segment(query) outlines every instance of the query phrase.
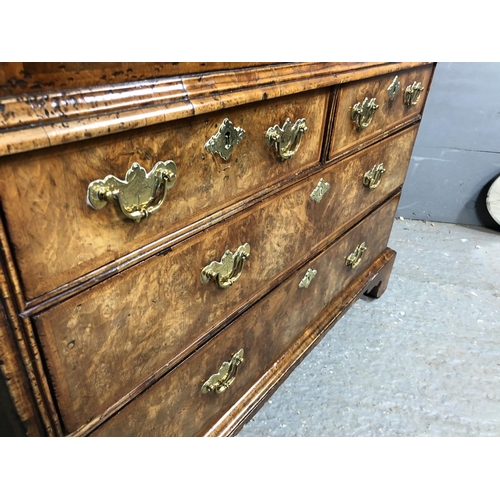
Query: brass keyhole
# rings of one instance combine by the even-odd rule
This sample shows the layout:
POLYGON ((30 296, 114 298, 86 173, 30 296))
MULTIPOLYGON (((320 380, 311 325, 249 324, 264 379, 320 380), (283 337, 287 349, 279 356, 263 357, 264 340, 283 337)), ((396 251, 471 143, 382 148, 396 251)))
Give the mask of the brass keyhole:
POLYGON ((225 118, 217 133, 210 138, 205 144, 205 150, 213 154, 218 154, 226 161, 229 159, 234 149, 242 140, 245 137, 246 133, 242 128, 235 127, 229 119, 225 118))

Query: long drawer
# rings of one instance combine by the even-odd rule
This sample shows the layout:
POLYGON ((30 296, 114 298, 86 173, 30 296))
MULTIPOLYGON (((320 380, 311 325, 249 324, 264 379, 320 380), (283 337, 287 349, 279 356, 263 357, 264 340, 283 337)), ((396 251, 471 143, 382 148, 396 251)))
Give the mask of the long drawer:
POLYGON ((160 371, 180 360, 214 334, 216 330, 275 285, 281 276, 309 258, 377 205, 403 183, 416 131, 413 127, 317 174, 240 214, 172 248, 168 253, 156 256, 34 317, 58 398, 62 417, 68 430, 72 431, 105 410, 116 401, 160 371), (200 272, 207 265, 222 258, 226 250, 234 252, 245 243, 249 245, 250 256, 245 262, 239 279, 227 289, 221 289, 213 282, 201 284, 200 272), (363 183, 366 172, 382 161, 386 172, 378 187, 372 190, 363 183), (330 186, 320 201, 314 201, 310 196, 327 182, 330 186), (135 370, 128 370, 128 366, 141 367, 135 370))
MULTIPOLYGON (((73 281, 148 245, 193 229, 192 225, 289 176, 319 162, 326 117, 329 89, 318 90, 234 108, 212 114, 96 139, 0 159, 0 204, 4 212, 26 298, 30 300, 73 281), (149 174, 157 162, 175 162, 177 173, 169 166, 166 196, 162 203, 162 181, 139 192, 136 185, 146 182, 140 177, 145 172, 137 167, 130 176, 130 191, 122 196, 127 215, 111 200, 106 204, 96 193, 87 200, 88 186, 95 181, 103 181, 111 175, 122 181, 135 161, 149 174), (266 144, 266 131, 276 125, 283 126, 288 118, 292 126, 297 120, 305 119, 306 128, 296 153, 284 161, 276 152, 274 143, 266 144), (226 155, 226 142, 235 144, 230 157, 224 160, 219 153, 210 153, 204 146, 217 134, 226 117, 245 133, 238 144, 232 130, 223 131, 221 144, 214 148, 226 155), (137 224, 130 216, 139 212, 131 209, 138 198, 143 203, 151 198, 151 207, 160 207, 137 224), (102 208, 96 211, 89 203, 102 208)), ((115 193, 126 190, 116 181, 107 181, 106 187, 98 182, 98 188, 115 193)), ((290 147, 295 150, 299 140, 290 147)))
POLYGON ((399 197, 397 195, 308 263, 202 348, 182 363, 94 432, 93 436, 199 436, 207 432, 271 367, 301 333, 344 288, 370 265, 386 247, 399 197), (366 248, 353 267, 346 264, 362 243, 366 248), (290 307, 290 304, 300 304, 300 307, 290 307))
POLYGON ((340 87, 338 95, 331 141, 328 158, 333 159, 349 151, 361 148, 386 132, 396 127, 415 119, 418 114, 422 111, 430 84, 433 69, 433 65, 429 65, 346 84, 340 87))

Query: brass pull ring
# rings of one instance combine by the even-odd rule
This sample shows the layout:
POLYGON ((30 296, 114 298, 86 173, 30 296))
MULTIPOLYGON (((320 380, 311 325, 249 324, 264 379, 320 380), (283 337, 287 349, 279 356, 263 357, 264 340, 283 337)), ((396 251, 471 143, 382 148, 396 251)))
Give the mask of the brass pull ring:
POLYGON ((244 350, 240 349, 237 353, 234 354, 229 362, 223 362, 218 373, 211 375, 207 381, 202 386, 201 390, 203 394, 211 392, 222 393, 232 384, 236 376, 238 367, 244 360, 244 350))
POLYGON ((353 268, 353 269, 357 267, 361 261, 363 255, 367 248, 364 241, 361 244, 357 246, 353 252, 347 257, 346 258, 346 266, 353 268))
POLYGON ((125 180, 121 180, 112 175, 108 175, 102 180, 96 180, 90 183, 87 190, 87 203, 96 210, 102 209, 109 201, 113 201, 118 205, 125 216, 137 222, 157 211, 164 202, 167 191, 173 187, 177 178, 177 168, 175 163, 170 160, 165 162, 161 161, 157 162, 149 174, 135 161, 125 175, 125 180))
POLYGON ((375 189, 380 185, 383 175, 386 171, 384 167, 383 163, 378 165, 374 165, 372 169, 364 174, 363 181, 363 185, 371 189, 375 189))
POLYGON ((242 245, 233 253, 229 250, 227 250, 222 257, 220 262, 215 261, 204 267, 201 272, 201 281, 203 285, 208 284, 211 280, 217 283, 220 288, 227 288, 237 281, 242 274, 244 263, 250 256, 250 245, 246 243, 242 245))
POLYGON ((283 126, 275 125, 267 130, 265 137, 266 146, 274 149, 275 153, 283 160, 293 157, 297 152, 300 146, 303 135, 307 130, 305 118, 300 118, 292 125, 290 120, 288 117, 283 126))
POLYGON ((356 122, 358 131, 364 129, 368 127, 372 121, 374 115, 379 106, 376 102, 376 98, 370 98, 366 97, 363 102, 359 102, 354 105, 352 109, 351 116, 352 120, 356 122))
POLYGON ((408 107, 414 106, 417 104, 424 89, 421 82, 415 82, 406 88, 404 94, 404 102, 408 107))

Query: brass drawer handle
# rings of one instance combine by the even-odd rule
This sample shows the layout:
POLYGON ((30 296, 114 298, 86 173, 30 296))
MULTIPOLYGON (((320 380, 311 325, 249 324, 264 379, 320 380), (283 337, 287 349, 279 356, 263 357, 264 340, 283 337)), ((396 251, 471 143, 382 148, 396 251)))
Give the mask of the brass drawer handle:
POLYGON ((371 189, 375 189, 380 185, 383 175, 386 171, 384 167, 383 163, 378 165, 374 165, 372 169, 364 174, 363 181, 363 185, 371 189))
POLYGON ((364 241, 361 244, 357 246, 353 252, 347 257, 346 258, 346 266, 354 268, 356 268, 359 264, 363 256, 363 255, 367 248, 364 241))
POLYGON ((245 130, 239 127, 235 127, 231 121, 226 117, 219 128, 218 132, 207 141, 204 146, 206 151, 210 152, 212 154, 218 154, 226 161, 230 158, 236 146, 242 141, 246 134, 245 130))
POLYGON ((300 146, 303 135, 307 130, 305 118, 300 118, 292 126, 290 119, 287 118, 282 128, 278 125, 269 128, 265 135, 265 142, 268 147, 273 148, 276 154, 283 160, 293 157, 297 152, 300 146))
POLYGON ((356 122, 358 131, 364 129, 368 127, 372 121, 374 115, 379 106, 376 102, 376 98, 370 98, 366 97, 362 103, 360 101, 353 106, 351 116, 352 120, 356 122))
POLYGON ((310 199, 315 202, 318 203, 322 200, 323 197, 329 189, 331 185, 327 182, 326 182, 322 177, 313 191, 312 191, 310 195, 310 199))
POLYGON ((100 210, 111 200, 117 203, 125 216, 137 222, 157 211, 161 206, 165 199, 167 191, 173 187, 177 178, 177 165, 170 160, 165 162, 161 161, 157 162, 149 174, 135 161, 125 175, 125 180, 121 180, 112 175, 108 175, 102 180, 96 180, 90 183, 87 190, 87 203, 96 210, 100 210))
POLYGON ((244 263, 250 256, 250 245, 246 243, 239 247, 234 254, 229 250, 227 250, 222 257, 220 262, 215 261, 204 267, 201 272, 201 280, 202 284, 208 284, 211 279, 221 288, 227 288, 237 281, 242 274, 244 263))
POLYGON ((421 82, 415 82, 406 88, 404 94, 404 102, 408 107, 414 106, 417 104, 424 89, 421 82))
POLYGON ((309 267, 303 279, 299 282, 298 288, 308 288, 311 282, 317 274, 317 270, 314 270, 310 268, 309 267))
POLYGON ((211 392, 222 393, 232 384, 236 376, 238 367, 244 360, 244 350, 240 349, 237 353, 234 354, 229 362, 223 362, 218 373, 211 375, 207 381, 202 386, 201 392, 204 394, 211 392))

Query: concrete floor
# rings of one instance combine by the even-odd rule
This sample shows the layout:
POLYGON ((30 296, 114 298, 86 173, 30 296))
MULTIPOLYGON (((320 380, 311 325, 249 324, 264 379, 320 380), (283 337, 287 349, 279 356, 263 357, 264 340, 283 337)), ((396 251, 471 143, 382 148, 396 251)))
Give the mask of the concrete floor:
POLYGON ((272 436, 500 436, 500 232, 474 227, 396 219, 389 246, 398 252, 388 289, 380 299, 361 298, 325 337, 240 433, 241 437, 272 436))

